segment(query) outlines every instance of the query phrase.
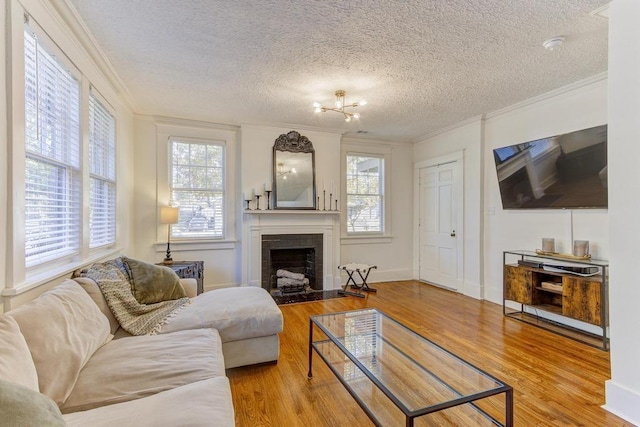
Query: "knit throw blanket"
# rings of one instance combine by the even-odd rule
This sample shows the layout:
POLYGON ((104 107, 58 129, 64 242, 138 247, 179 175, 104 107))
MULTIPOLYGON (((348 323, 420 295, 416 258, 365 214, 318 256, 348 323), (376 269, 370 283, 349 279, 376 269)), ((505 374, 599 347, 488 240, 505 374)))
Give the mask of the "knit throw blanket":
POLYGON ((96 263, 81 275, 92 279, 97 283, 103 294, 110 309, 124 330, 133 335, 150 335, 157 334, 163 325, 181 308, 187 306, 190 302, 189 298, 183 298, 150 304, 140 304, 133 295, 130 283, 124 273, 113 263, 96 263))

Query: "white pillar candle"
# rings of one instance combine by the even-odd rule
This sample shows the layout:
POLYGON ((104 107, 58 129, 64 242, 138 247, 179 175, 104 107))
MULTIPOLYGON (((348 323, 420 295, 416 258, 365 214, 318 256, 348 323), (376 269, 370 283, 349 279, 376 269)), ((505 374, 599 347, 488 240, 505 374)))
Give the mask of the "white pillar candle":
POLYGON ((583 257, 589 254, 589 241, 585 240, 575 240, 574 242, 573 253, 574 256, 583 257))
POLYGON ((257 196, 261 196, 262 194, 262 189, 261 191, 260 187, 256 187, 254 191, 255 191, 254 195, 257 196))
POLYGON ((272 191, 272 186, 271 182, 265 182, 264 186, 264 190, 267 191, 272 191))

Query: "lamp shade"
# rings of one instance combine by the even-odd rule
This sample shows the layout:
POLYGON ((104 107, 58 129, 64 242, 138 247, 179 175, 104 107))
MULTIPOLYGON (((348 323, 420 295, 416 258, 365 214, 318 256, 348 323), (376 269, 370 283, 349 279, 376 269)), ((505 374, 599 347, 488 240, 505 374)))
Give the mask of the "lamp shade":
POLYGON ((179 207, 160 207, 160 224, 174 224, 178 223, 179 211, 179 207))

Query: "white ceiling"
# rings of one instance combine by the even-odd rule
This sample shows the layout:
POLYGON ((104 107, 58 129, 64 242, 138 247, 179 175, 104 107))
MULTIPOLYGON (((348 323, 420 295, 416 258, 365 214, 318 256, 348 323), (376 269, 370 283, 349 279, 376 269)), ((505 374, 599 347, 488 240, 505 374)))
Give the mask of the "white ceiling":
POLYGON ((70 0, 131 93, 137 113, 177 117, 231 124, 251 123, 290 124, 343 130, 351 135, 364 130, 370 138, 410 141, 466 119, 496 110, 607 70, 607 19, 589 14, 609 0, 418 0, 396 1, 366 0, 254 0, 70 0), (312 101, 333 104, 336 89, 347 90, 347 103, 366 98, 369 104, 360 108, 361 119, 348 124, 336 112, 313 113, 312 101), (566 42, 559 50, 547 51, 541 46, 544 40, 556 36, 566 36, 566 42))

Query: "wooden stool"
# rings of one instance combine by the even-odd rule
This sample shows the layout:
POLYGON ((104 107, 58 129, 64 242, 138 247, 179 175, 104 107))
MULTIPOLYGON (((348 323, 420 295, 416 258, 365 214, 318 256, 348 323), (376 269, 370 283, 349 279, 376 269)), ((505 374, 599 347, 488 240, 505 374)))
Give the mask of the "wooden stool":
POLYGON ((342 265, 337 268, 346 271, 349 277, 342 290, 338 290, 338 294, 342 294, 364 298, 362 291, 371 292, 377 292, 377 289, 371 288, 368 286, 367 281, 369 274, 372 269, 377 269, 377 266, 373 265, 353 263, 342 265), (358 274, 362 281, 362 284, 357 284, 353 276, 354 272, 358 274), (346 291, 349 286, 356 289, 356 292, 346 291))

